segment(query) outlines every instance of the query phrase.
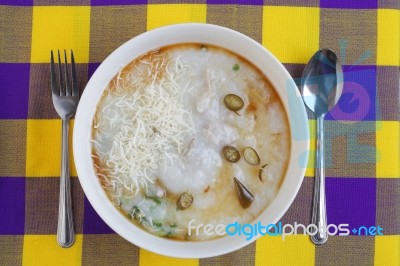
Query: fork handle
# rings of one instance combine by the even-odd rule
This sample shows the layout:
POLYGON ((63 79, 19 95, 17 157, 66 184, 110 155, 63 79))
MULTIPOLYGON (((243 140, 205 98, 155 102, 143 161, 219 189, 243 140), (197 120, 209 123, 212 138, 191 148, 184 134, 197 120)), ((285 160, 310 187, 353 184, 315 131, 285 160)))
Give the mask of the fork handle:
POLYGON ((62 119, 62 151, 61 172, 60 183, 59 206, 58 224, 57 233, 57 240, 60 246, 66 248, 72 246, 75 240, 74 231, 73 218, 72 214, 71 187, 70 179, 69 166, 69 144, 68 140, 69 122, 69 118, 65 119, 62 119))

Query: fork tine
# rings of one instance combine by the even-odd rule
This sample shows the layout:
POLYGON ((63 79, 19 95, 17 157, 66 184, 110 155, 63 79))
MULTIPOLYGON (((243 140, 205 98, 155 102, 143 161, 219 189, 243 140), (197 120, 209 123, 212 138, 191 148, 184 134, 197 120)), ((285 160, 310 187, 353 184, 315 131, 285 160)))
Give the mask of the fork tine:
POLYGON ((62 74, 62 70, 61 61, 60 52, 58 49, 58 58, 59 74, 59 81, 60 91, 60 95, 65 95, 64 84, 62 74))
POLYGON ((72 95, 72 91, 69 86, 68 77, 68 63, 66 54, 66 50, 64 50, 64 56, 65 60, 64 62, 65 66, 64 64, 65 74, 65 92, 67 96, 70 95, 72 95))
POLYGON ((76 71, 75 66, 74 55, 72 49, 71 51, 71 62, 72 74, 71 72, 72 80, 72 95, 75 96, 79 96, 79 91, 77 81, 76 71))
POLYGON ((58 95, 60 94, 59 88, 58 88, 57 84, 55 71, 54 60, 53 52, 51 49, 51 66, 50 71, 51 81, 52 93, 58 95))

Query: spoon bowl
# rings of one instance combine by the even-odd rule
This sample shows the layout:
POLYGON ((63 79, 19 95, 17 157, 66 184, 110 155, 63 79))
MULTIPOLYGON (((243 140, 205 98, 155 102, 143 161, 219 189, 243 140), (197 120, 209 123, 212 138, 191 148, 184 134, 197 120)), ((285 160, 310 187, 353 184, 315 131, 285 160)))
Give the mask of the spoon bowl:
POLYGON ((306 66, 303 72, 301 87, 302 88, 301 93, 304 101, 308 108, 317 116, 326 114, 329 111, 336 105, 339 100, 342 93, 343 85, 343 73, 342 68, 335 53, 328 49, 322 49, 315 53, 306 66))

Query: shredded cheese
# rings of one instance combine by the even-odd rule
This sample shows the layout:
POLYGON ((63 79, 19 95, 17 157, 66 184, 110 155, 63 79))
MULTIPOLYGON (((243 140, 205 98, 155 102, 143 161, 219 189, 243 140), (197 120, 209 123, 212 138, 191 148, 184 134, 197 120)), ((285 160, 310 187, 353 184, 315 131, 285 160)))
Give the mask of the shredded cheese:
POLYGON ((99 160, 107 169, 108 173, 101 173, 101 167, 97 166, 96 169, 105 187, 114 191, 115 198, 128 193, 133 197, 143 188, 147 188, 148 184, 154 182, 156 173, 160 171, 161 167, 181 161, 184 153, 194 131, 194 125, 192 119, 192 113, 189 105, 184 103, 184 95, 189 87, 189 82, 182 86, 180 80, 187 70, 178 58, 171 60, 167 54, 154 53, 133 62, 133 70, 128 67, 121 70, 108 89, 98 108, 94 123, 95 132, 92 142, 99 160))

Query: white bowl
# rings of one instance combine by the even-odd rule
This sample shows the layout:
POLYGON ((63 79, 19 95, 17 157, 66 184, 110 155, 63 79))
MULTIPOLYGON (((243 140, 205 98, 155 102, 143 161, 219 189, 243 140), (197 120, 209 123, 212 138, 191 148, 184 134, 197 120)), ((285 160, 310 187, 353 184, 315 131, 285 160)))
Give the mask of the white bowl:
POLYGON ((241 248, 256 240, 257 236, 248 241, 245 236, 226 236, 213 240, 198 242, 189 242, 172 240, 155 236, 143 230, 131 222, 120 213, 107 197, 96 176, 92 165, 90 137, 92 129, 91 127, 97 104, 104 90, 120 68, 126 65, 135 58, 149 51, 168 45, 180 43, 200 43, 216 45, 232 51, 244 57, 260 69, 268 78, 279 94, 289 118, 291 134, 291 146, 290 157, 287 171, 277 196, 260 215, 255 222, 259 221, 264 225, 278 222, 290 206, 294 199, 301 185, 305 171, 305 165, 309 147, 309 136, 306 112, 298 90, 293 80, 282 64, 268 51, 257 42, 242 34, 227 28, 206 24, 180 24, 161 28, 144 33, 130 40, 121 46, 105 59, 93 75, 87 85, 82 96, 76 113, 73 140, 74 159, 80 182, 88 199, 101 218, 116 232, 131 243, 150 251, 164 255, 183 258, 201 258, 221 255, 241 248))

